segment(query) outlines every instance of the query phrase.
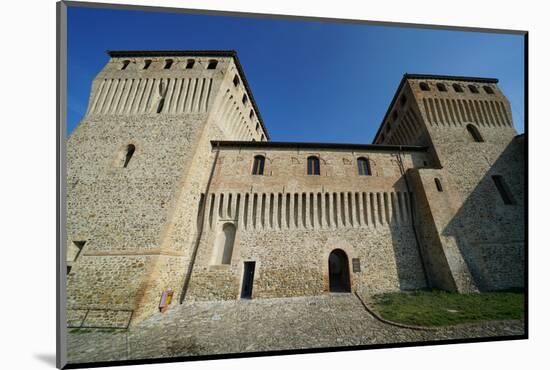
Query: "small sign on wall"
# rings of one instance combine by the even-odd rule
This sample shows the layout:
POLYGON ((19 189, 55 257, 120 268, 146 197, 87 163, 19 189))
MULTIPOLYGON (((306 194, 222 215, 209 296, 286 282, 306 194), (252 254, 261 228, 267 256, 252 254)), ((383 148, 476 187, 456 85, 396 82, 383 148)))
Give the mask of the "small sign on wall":
POLYGON ((361 272, 360 262, 359 258, 352 258, 352 269, 354 273, 361 272))
POLYGON ((168 308, 172 300, 173 295, 173 291, 171 290, 166 290, 162 293, 161 300, 159 306, 159 308, 160 312, 164 313, 168 308))

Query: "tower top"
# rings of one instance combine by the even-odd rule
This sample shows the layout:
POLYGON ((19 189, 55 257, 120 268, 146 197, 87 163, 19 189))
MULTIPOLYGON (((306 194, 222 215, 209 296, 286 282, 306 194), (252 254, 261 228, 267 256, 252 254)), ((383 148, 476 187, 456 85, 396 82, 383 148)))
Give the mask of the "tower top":
MULTIPOLYGON (((426 81, 430 80, 464 82, 469 83, 485 84, 489 85, 496 84, 500 81, 495 78, 479 77, 465 76, 445 75, 423 74, 414 74, 404 73, 384 116, 372 142, 376 144, 382 132, 383 128, 388 126, 387 123, 391 112, 393 111, 398 98, 403 95, 402 92, 406 82, 412 80, 422 80, 426 81)), ((420 82, 421 85, 427 83, 425 82, 420 82)))
POLYGON ((269 135, 251 89, 247 80, 242 66, 235 50, 107 50, 106 53, 112 58, 135 58, 158 57, 225 57, 232 58, 252 104, 256 115, 262 127, 268 141, 270 139, 269 135))

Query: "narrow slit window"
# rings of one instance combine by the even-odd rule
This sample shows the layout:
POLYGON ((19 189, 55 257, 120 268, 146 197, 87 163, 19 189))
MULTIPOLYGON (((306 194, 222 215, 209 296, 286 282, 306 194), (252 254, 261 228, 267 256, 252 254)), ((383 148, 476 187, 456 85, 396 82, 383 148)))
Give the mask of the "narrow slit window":
POLYGON ((246 94, 243 94, 242 101, 242 102, 246 107, 247 101, 248 103, 248 98, 246 94))
POLYGON ((478 88, 476 86, 472 85, 468 85, 468 87, 471 93, 478 94, 479 92, 478 88))
POLYGON ((425 82, 421 82, 420 85, 420 89, 423 91, 430 91, 430 89, 427 83, 425 82))
POLYGON ((255 175, 263 175, 264 173, 265 159, 265 157, 261 155, 258 155, 254 157, 253 167, 252 174, 255 175))
POLYGON ((493 89, 489 86, 483 86, 484 91, 488 94, 494 94, 494 93, 493 89))
POLYGON ((130 64, 130 60, 124 60, 122 63, 121 70, 125 70, 128 66, 130 64))
POLYGON ((467 127, 467 129, 471 136, 475 142, 484 142, 484 140, 479 131, 474 125, 470 124, 468 124, 467 127))
POLYGON ((307 158, 307 174, 310 175, 320 175, 320 167, 319 158, 315 156, 311 156, 307 158))
POLYGON ((443 192, 443 189, 440 179, 436 178, 434 179, 436 187, 438 191, 439 192, 443 192))
POLYGON ((135 145, 131 144, 130 143, 127 147, 126 155, 125 157, 124 166, 122 167, 126 168, 128 166, 131 159, 135 151, 135 145))
POLYGON ((170 69, 172 67, 173 63, 173 59, 167 59, 165 62, 164 69, 170 69))
POLYGON ((447 91, 446 86, 442 83, 438 83, 436 84, 438 91, 442 92, 446 92, 447 91))
POLYGON ((233 81, 234 86, 236 87, 240 84, 240 80, 238 76, 236 75, 235 74, 233 81))
POLYGON ((209 60, 207 67, 207 69, 212 70, 216 69, 218 62, 217 60, 209 60))
POLYGON ((232 255, 234 246, 236 229, 233 224, 226 223, 223 227, 221 233, 218 238, 218 264, 228 265, 231 264, 232 255))
POLYGON ((504 204, 508 205, 512 205, 516 203, 515 202, 511 192, 504 180, 502 176, 498 175, 493 175, 492 178, 494 182, 496 187, 499 192, 504 204))
POLYGON ((370 168, 370 164, 368 159, 364 157, 361 157, 357 159, 358 169, 359 176, 370 176, 371 174, 370 168))
POLYGON ((452 85, 455 92, 459 93, 463 93, 464 91, 461 85, 457 83, 456 83, 452 85))
POLYGON ((192 69, 194 67, 195 61, 194 59, 188 59, 186 63, 186 69, 192 69))
POLYGON ((254 111, 252 110, 250 110, 249 117, 249 119, 253 119, 254 117, 254 111))
POLYGON ((400 104, 402 108, 405 104, 406 104, 407 100, 405 95, 402 95, 400 99, 400 104))
POLYGON ((146 70, 149 68, 152 62, 152 60, 145 60, 144 63, 143 69, 146 70))

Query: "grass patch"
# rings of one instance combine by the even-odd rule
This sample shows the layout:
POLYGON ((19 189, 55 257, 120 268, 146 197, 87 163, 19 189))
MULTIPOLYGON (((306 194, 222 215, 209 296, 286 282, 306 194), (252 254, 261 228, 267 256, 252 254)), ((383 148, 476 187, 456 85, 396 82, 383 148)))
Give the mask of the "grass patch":
POLYGON ((423 326, 442 326, 490 320, 500 320, 523 319, 524 313, 524 294, 520 291, 494 292, 489 293, 467 294, 452 293, 436 290, 420 290, 420 291, 380 294, 373 297, 374 308, 385 319, 403 324, 423 326))

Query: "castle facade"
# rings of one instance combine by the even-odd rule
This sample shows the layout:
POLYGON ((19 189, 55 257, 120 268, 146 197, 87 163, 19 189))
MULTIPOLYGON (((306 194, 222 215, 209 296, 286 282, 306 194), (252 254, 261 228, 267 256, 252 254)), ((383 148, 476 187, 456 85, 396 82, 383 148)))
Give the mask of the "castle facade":
POLYGON ((110 60, 93 82, 87 113, 67 141, 67 307, 69 327, 126 327, 170 306, 186 301, 252 299, 316 295, 358 291, 369 294, 432 287, 461 293, 524 287, 524 137, 514 130, 509 102, 499 89, 497 79, 405 74, 371 145, 271 141, 237 56, 234 51, 110 51, 110 60))

